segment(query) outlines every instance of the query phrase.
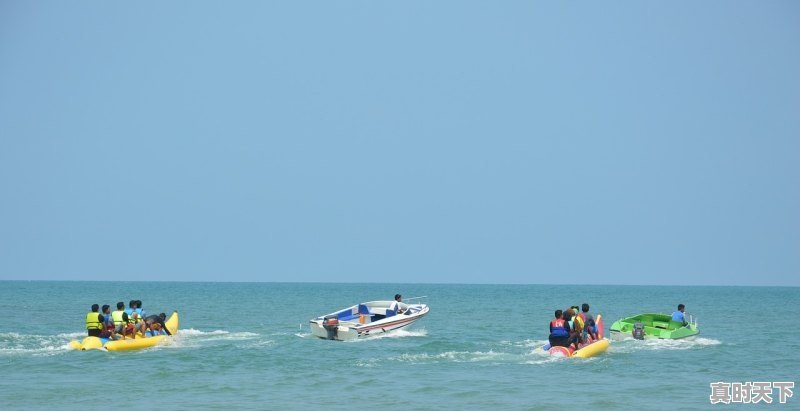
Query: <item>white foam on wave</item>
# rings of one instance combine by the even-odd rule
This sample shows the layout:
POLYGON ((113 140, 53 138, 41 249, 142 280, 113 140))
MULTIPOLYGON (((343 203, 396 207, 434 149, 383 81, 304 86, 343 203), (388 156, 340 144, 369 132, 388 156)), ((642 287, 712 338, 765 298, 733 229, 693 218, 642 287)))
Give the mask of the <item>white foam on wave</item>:
POLYGON ((383 333, 372 335, 368 337, 357 339, 349 342, 363 342, 389 338, 390 339, 402 338, 417 337, 423 337, 427 336, 427 329, 417 329, 413 330, 399 329, 383 333))
POLYGON ((85 332, 74 332, 70 333, 62 333, 57 335, 57 337, 75 339, 82 339, 87 336, 85 332))
POLYGON ((544 354, 542 355, 536 355, 538 358, 526 360, 523 364, 532 365, 537 365, 558 362, 567 359, 566 357, 554 355, 550 355, 549 353, 542 350, 538 350, 544 354))
POLYGON ((539 340, 528 339, 520 341, 500 341, 498 345, 529 350, 526 355, 533 355, 538 356, 551 357, 548 351, 542 349, 544 346, 549 344, 549 340, 539 340))
POLYGON ((47 356, 56 355, 71 349, 67 343, 63 345, 52 345, 35 348, 16 347, 6 348, 0 348, 0 355, 22 355, 47 356))
POLYGON ((390 358, 390 360, 402 362, 419 363, 454 362, 520 362, 521 358, 519 354, 491 351, 448 351, 436 354, 423 353, 411 354, 402 354, 399 356, 390 358))
POLYGON ((22 355, 45 356, 55 355, 70 350, 69 343, 70 340, 79 339, 87 335, 84 333, 64 333, 56 335, 21 334, 16 332, 11 332, 7 333, 0 333, 0 355, 22 355))
POLYGON ((511 347, 518 348, 532 349, 542 351, 541 347, 550 342, 547 340, 537 340, 528 339, 520 341, 500 341, 500 346, 507 346, 511 347))
MULTIPOLYGON (((191 328, 187 329, 180 329, 178 333, 171 338, 165 339, 161 346, 167 348, 194 348, 203 346, 205 343, 222 341, 227 342, 249 341, 256 340, 260 335, 256 333, 248 332, 231 332, 223 330, 204 331, 191 328)), ((265 341, 257 341, 253 344, 263 344, 265 341)), ((245 346, 250 347, 252 343, 245 346)))
POLYGON ((522 341, 499 341, 494 349, 473 351, 466 351, 454 350, 437 353, 405 353, 387 358, 374 358, 357 360, 356 365, 360 367, 372 367, 379 366, 385 362, 402 362, 415 364, 456 363, 479 363, 488 365, 501 364, 515 364, 534 365, 550 363, 564 360, 556 356, 552 356, 546 351, 542 350, 542 346, 546 344, 548 340, 524 340, 522 341))
POLYGON ((714 346, 722 344, 719 340, 701 337, 691 337, 683 339, 654 339, 636 340, 631 337, 620 341, 616 341, 611 344, 609 350, 616 352, 626 353, 647 350, 686 350, 714 346))
POLYGON ((189 337, 212 338, 218 339, 221 337, 225 339, 245 339, 257 337, 259 336, 259 334, 250 332, 231 332, 223 330, 204 331, 193 329, 182 329, 178 331, 177 336, 183 337, 184 336, 189 337))
POLYGON ((81 339, 87 336, 85 332, 80 332, 62 333, 54 335, 25 334, 22 334, 15 332, 11 332, 7 333, 0 333, 0 343, 19 340, 30 341, 62 339, 81 339))
POLYGON ((11 356, 20 355, 47 356, 56 355, 71 349, 68 342, 63 340, 59 341, 34 341, 27 344, 14 344, 7 346, 0 347, 0 355, 6 355, 11 356))
POLYGON ((526 355, 526 359, 523 364, 533 365, 537 365, 551 363, 561 361, 566 359, 566 357, 558 355, 551 355, 549 351, 542 348, 549 343, 549 340, 525 340, 521 345, 531 350, 526 355))

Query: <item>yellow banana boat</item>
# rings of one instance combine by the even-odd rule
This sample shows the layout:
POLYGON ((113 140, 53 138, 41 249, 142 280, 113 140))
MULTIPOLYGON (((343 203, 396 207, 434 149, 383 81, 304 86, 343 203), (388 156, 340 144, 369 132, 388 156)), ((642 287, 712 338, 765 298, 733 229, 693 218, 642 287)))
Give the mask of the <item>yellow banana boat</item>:
MULTIPOLYGON (((105 338, 91 337, 86 337, 81 342, 74 340, 69 343, 70 347, 76 350, 87 350, 98 349, 110 351, 122 351, 143 349, 152 347, 164 341, 169 336, 165 335, 159 335, 148 337, 141 335, 141 333, 137 333, 136 337, 117 340, 110 340, 105 338)), ((165 323, 167 330, 173 335, 177 334, 179 326, 179 316, 176 310, 165 323)))
POLYGON ((551 355, 572 358, 589 358, 606 351, 609 346, 609 340, 603 337, 603 325, 602 316, 598 313, 596 321, 598 335, 599 339, 583 346, 579 349, 575 351, 573 347, 563 347, 559 346, 551 347, 549 343, 544 346, 543 350, 548 351, 551 355))

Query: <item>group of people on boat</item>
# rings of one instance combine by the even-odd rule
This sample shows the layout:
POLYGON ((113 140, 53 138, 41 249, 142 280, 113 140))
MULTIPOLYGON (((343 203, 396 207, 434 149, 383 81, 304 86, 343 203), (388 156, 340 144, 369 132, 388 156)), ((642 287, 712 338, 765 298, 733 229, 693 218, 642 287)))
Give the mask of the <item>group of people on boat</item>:
POLYGON ((598 332, 594 317, 590 312, 590 305, 584 302, 579 309, 578 305, 570 307, 565 310, 557 309, 554 314, 555 318, 550 323, 550 328, 549 341, 551 346, 560 346, 567 347, 574 346, 574 350, 578 350, 582 345, 590 343, 598 339, 598 332))
POLYGON ((111 311, 111 306, 105 305, 101 307, 97 304, 93 304, 90 311, 86 316, 86 327, 88 336, 92 336, 102 338, 115 339, 135 338, 138 332, 144 337, 148 337, 148 330, 151 337, 164 333, 171 335, 165 324, 166 314, 162 313, 148 316, 143 309, 141 300, 131 300, 126 310, 124 302, 117 302, 115 311, 111 311))

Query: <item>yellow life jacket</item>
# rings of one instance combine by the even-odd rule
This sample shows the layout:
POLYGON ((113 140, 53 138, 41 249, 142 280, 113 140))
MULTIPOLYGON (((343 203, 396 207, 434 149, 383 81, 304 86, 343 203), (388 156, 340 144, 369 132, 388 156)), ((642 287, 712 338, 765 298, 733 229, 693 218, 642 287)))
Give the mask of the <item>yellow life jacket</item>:
POLYGON ((126 323, 123 318, 123 314, 125 314, 126 313, 122 310, 112 311, 112 318, 115 326, 119 327, 125 325, 126 323))
POLYGON ((98 318, 100 314, 97 312, 89 312, 86 317, 86 326, 87 330, 95 329, 99 330, 103 328, 102 323, 98 318))
POLYGON ((138 308, 134 310, 129 315, 129 322, 136 324, 138 324, 145 320, 144 319, 142 315, 143 311, 138 308), (135 319, 134 317, 135 314, 135 319))
POLYGON ((584 328, 584 322, 582 318, 578 315, 577 314, 574 318, 574 322, 576 323, 576 327, 577 329, 582 331, 584 328))

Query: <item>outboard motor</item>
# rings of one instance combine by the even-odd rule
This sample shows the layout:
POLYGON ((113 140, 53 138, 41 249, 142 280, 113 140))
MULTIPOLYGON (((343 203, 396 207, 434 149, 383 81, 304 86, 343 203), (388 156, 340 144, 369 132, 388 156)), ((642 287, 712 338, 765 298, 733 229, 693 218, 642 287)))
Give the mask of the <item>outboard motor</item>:
POLYGON ((633 338, 639 340, 644 340, 644 325, 640 322, 636 322, 633 329, 632 334, 633 334, 633 338))
POLYGON ((338 329, 339 321, 337 315, 329 315, 324 317, 323 322, 323 327, 327 332, 327 339, 332 340, 336 339, 338 329))

